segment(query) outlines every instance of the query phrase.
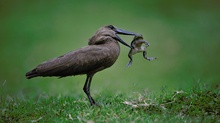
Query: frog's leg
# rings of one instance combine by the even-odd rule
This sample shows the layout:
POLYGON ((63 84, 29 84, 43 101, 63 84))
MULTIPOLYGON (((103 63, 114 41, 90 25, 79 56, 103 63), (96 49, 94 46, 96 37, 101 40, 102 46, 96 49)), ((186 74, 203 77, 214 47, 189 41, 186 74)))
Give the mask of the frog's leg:
POLYGON ((154 57, 147 57, 147 52, 145 51, 143 51, 143 57, 148 60, 151 61, 157 58, 154 57))
POLYGON ((131 66, 132 64, 133 59, 132 58, 132 52, 131 54, 132 50, 131 52, 132 49, 131 49, 128 55, 128 56, 130 60, 128 64, 127 63, 127 67, 131 66))

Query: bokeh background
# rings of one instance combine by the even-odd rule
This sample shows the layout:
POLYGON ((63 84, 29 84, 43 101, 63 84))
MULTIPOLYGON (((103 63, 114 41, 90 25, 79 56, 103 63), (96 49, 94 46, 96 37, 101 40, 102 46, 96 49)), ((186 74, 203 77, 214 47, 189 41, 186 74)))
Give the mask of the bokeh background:
MULTIPOLYGON (((110 68, 98 73, 94 77, 91 89, 93 93, 102 93, 107 94, 121 92, 125 94, 146 91, 156 92, 165 87, 170 90, 189 88, 198 82, 204 82, 210 84, 219 83, 220 77, 220 18, 219 14, 220 10, 220 2, 217 0, 204 1, 206 0, 187 0, 183 1, 169 0, 153 0, 149 1, 143 0, 136 0, 130 1, 126 0, 114 1, 104 1, 100 0, 92 1, 78 1, 74 0, 60 1, 56 0, 52 1, 39 0, 31 1, 12 1, 0 0, 0 7, 0 81, 1 87, 6 93, 13 94, 24 93, 22 94, 41 93, 46 93, 52 95, 62 94, 63 95, 80 95, 85 93, 82 90, 86 76, 81 76, 69 77, 61 79, 53 78, 37 78, 29 80, 25 79, 25 73, 33 68, 37 65, 42 62, 87 45, 89 38, 102 26, 112 24, 122 29, 142 34, 147 41, 152 45, 147 49, 149 56, 155 56, 159 58, 155 61, 148 61, 143 58, 141 53, 134 56, 133 66, 125 68, 129 60, 127 56, 129 49, 121 44, 121 52, 119 57, 115 64, 110 68)), ((120 36, 125 42, 130 43, 133 37, 129 36, 120 36)))

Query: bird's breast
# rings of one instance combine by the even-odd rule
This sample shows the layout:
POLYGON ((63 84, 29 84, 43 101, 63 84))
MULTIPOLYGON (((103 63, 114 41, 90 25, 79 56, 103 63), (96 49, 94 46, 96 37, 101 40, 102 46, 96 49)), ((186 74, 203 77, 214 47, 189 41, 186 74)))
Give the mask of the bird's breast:
POLYGON ((110 67, 114 64, 118 57, 120 52, 120 48, 118 43, 116 42, 113 42, 104 44, 96 45, 91 46, 93 47, 93 46, 101 50, 95 53, 97 54, 92 54, 92 56, 89 56, 90 58, 88 62, 90 63, 91 66, 91 63, 93 67, 92 68, 94 69, 90 69, 87 73, 95 73, 104 69, 110 67))
POLYGON ((106 61, 112 63, 113 64, 117 59, 120 53, 120 47, 118 43, 119 42, 114 41, 116 42, 112 42, 104 45, 103 46, 107 48, 109 52, 106 52, 106 56, 109 57, 109 61, 106 61))

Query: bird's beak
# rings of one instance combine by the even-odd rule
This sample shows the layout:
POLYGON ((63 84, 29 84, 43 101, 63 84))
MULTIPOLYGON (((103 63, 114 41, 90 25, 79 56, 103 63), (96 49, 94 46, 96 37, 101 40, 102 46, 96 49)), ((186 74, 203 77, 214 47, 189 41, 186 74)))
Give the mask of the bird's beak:
POLYGON ((138 35, 132 32, 128 32, 128 31, 117 28, 115 28, 115 30, 116 34, 129 35, 138 35))
POLYGON ((124 45, 129 47, 130 48, 132 47, 125 42, 116 34, 116 40, 118 41, 124 45))
POLYGON ((132 48, 132 47, 122 40, 117 34, 128 35, 138 35, 132 32, 130 32, 117 28, 116 27, 114 31, 116 32, 116 40, 117 40, 124 45, 130 47, 128 48, 132 48))

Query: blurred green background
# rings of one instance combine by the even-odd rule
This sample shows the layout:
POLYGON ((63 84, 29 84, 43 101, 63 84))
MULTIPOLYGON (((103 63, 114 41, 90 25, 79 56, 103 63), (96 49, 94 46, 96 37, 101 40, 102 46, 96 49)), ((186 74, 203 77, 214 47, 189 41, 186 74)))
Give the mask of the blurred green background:
MULTIPOLYGON (((86 76, 81 76, 69 77, 61 79, 53 78, 36 78, 28 80, 24 77, 25 73, 33 68, 37 65, 42 62, 87 45, 89 38, 102 26, 112 24, 122 29, 142 34, 147 41, 151 44, 147 51, 149 55, 159 57, 156 61, 148 61, 143 58, 141 53, 134 56, 133 66, 125 68, 129 60, 127 56, 129 49, 121 44, 121 52, 119 57, 115 64, 110 68, 98 73, 94 76, 91 91, 94 93, 109 93, 122 92, 126 94, 147 90, 152 91, 158 91, 165 86, 171 90, 175 89, 188 88, 200 81, 207 83, 219 83, 220 77, 220 60, 219 56, 220 50, 220 18, 219 14, 220 10, 220 2, 216 0, 207 1, 203 0, 191 0, 181 1, 169 0, 165 1, 161 0, 153 0, 149 1, 139 0, 130 1, 126 0, 116 1, 104 1, 100 0, 94 1, 78 1, 74 0, 64 1, 46 1, 42 0, 28 1, 8 1, 0 0, 0 50, 1 54, 0 67, 0 82, 4 90, 8 93, 47 93, 53 95, 61 94, 66 95, 73 95, 84 94, 82 90, 86 76)), ((129 36, 120 36, 129 44, 133 37, 129 36)))

